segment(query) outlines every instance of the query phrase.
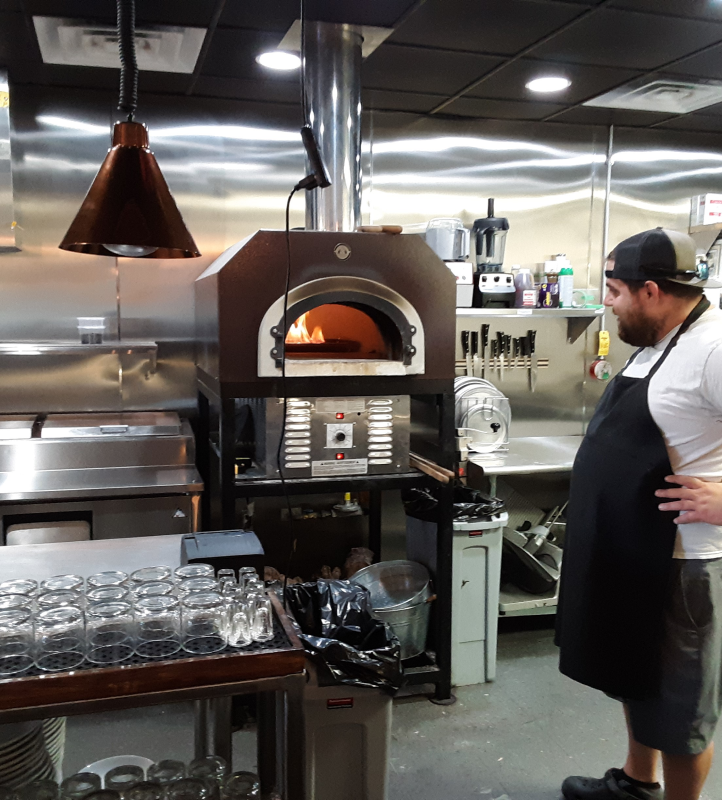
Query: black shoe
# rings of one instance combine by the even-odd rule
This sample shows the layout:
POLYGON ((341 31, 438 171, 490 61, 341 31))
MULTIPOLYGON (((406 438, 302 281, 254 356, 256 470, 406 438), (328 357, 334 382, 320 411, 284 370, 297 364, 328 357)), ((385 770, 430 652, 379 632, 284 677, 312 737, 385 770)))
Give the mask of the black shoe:
POLYGON ((664 795, 661 786, 654 788, 647 788, 632 783, 621 769, 614 768, 607 771, 604 777, 600 779, 576 776, 569 777, 563 782, 561 791, 565 800, 663 800, 664 795))

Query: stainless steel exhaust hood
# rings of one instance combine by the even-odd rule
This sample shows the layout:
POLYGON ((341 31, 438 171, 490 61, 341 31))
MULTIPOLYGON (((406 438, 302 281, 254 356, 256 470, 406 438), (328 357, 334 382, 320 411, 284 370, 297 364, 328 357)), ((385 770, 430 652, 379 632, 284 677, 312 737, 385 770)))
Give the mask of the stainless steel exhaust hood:
POLYGON ((19 248, 16 244, 16 225, 14 212, 12 177, 10 121, 10 96, 8 83, 7 72, 0 70, 0 254, 18 252, 19 248))

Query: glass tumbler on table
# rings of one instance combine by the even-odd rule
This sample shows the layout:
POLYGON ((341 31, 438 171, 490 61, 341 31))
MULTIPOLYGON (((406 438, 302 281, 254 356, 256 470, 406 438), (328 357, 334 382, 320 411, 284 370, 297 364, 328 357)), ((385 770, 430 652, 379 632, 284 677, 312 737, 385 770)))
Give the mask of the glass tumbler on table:
POLYGON ((165 800, 211 800, 211 789, 204 779, 188 777, 175 781, 167 786, 165 792, 165 800))
POLYGON ((216 578, 222 593, 226 585, 236 586, 236 572, 232 569, 219 569, 216 578))
POLYGON ((225 779, 222 789, 221 796, 225 800, 253 800, 260 797, 260 783, 257 775, 253 773, 244 771, 234 772, 234 773, 225 779))
POLYGON ((37 581, 30 579, 11 579, 0 582, 0 594, 13 594, 26 595, 33 598, 38 592, 38 585, 37 581))
POLYGON ((87 661, 98 664, 115 664, 123 662, 133 655, 133 647, 134 619, 131 605, 123 601, 93 604, 87 609, 87 661))
POLYGON ((121 794, 115 790, 101 789, 102 790, 97 790, 87 795, 85 795, 84 800, 121 800, 121 794))
POLYGON ((238 571, 238 583, 241 588, 245 588, 246 585, 249 579, 254 578, 258 578, 258 575, 256 569, 252 567, 240 567, 238 571))
POLYGON ((225 606, 222 596, 217 592, 194 592, 184 596, 181 601, 182 645, 184 650, 193 654, 205 654, 222 651, 226 645, 225 624, 225 606))
POLYGON ((103 571, 105 572, 96 573, 87 578, 87 585, 89 589, 110 586, 120 586, 125 585, 128 581, 128 577, 127 573, 120 571, 103 571))
POLYGON ((26 608, 0 610, 0 678, 23 673, 33 665, 33 628, 31 612, 26 608))
POLYGON ((173 592, 174 584, 169 581, 150 581, 136 585, 134 589, 133 594, 136 599, 144 597, 168 595, 173 592))
POLYGON ((179 582, 188 578, 205 577, 215 578, 215 571, 212 565, 204 563, 193 563, 181 566, 175 569, 174 573, 175 579, 179 582))
POLYGON ((177 595, 181 598, 191 593, 210 592, 219 592, 218 584, 215 578, 207 577, 186 578, 179 583, 175 587, 177 595))
POLYGON ((38 668, 45 671, 61 671, 73 669, 81 665, 85 657, 85 620, 83 610, 74 606, 58 606, 39 610, 35 617, 35 663, 38 668))
POLYGON ((29 610, 32 606, 33 601, 29 596, 20 594, 2 594, 0 597, 0 610, 21 609, 25 609, 29 610))
POLYGON ((60 792, 58 784, 53 779, 38 779, 26 784, 18 790, 19 800, 58 800, 60 792))
POLYGON ((127 791, 133 788, 145 779, 145 774, 143 768, 137 765, 131 764, 126 764, 117 766, 106 773, 104 779, 104 785, 106 790, 112 790, 116 791, 125 797, 127 791))
POLYGON ((148 658, 163 658, 172 655, 181 649, 181 637, 180 604, 176 597, 169 595, 138 597, 135 604, 136 636, 135 651, 138 655, 148 658))
POLYGON ((166 759, 158 762, 150 766, 147 771, 148 780, 165 786, 186 776, 186 768, 184 763, 176 760, 166 759))
POLYGON ((271 640, 274 636, 272 604, 270 599, 266 594, 258 596, 255 600, 251 628, 251 635, 254 641, 262 642, 271 640))
POLYGON ((197 778, 205 781, 210 791, 211 799, 216 800, 220 797, 220 788, 228 770, 226 761, 220 756, 210 755, 196 759, 189 764, 188 771, 189 777, 197 778))
POLYGON ((140 584, 152 581, 166 581, 170 579, 172 575, 172 571, 170 567, 161 565, 156 565, 139 569, 133 572, 130 577, 133 584, 140 584))
POLYGON ((246 594, 238 589, 233 596, 224 596, 227 617, 226 628, 228 643, 231 647, 238 648, 247 646, 253 642, 251 628, 253 617, 253 608, 246 594))
POLYGON ((147 780, 138 783, 124 794, 124 800, 162 800, 164 792, 162 786, 159 782, 147 780))
POLYGON ((75 590, 55 590, 40 595, 37 599, 37 606, 39 610, 60 606, 75 606, 80 608, 84 607, 85 599, 84 595, 75 590))
POLYGON ((109 602, 128 601, 130 593, 126 586, 104 586, 95 588, 88 589, 85 596, 87 604, 91 605, 102 602, 109 602))
POLYGON ((80 800, 90 793, 101 789, 101 781, 100 776, 95 773, 89 772, 80 772, 74 774, 63 780, 60 786, 60 792, 61 800, 80 800))
POLYGON ((41 582, 39 590, 41 594, 52 591, 58 591, 69 590, 82 591, 84 587, 84 580, 80 575, 67 574, 52 577, 41 582))

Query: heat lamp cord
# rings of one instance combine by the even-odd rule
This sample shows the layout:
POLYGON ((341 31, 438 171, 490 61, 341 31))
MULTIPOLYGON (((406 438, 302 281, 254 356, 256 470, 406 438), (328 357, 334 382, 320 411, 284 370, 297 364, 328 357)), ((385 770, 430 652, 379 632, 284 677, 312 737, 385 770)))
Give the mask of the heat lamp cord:
POLYGON ((121 64, 120 75, 120 88, 118 109, 127 115, 127 120, 132 122, 137 106, 138 70, 135 46, 135 0, 117 0, 117 24, 120 60, 121 64))
MULTIPOLYGON (((290 288, 291 268, 290 215, 290 207, 292 199, 300 187, 296 185, 291 191, 287 200, 285 214, 285 231, 287 258, 284 294, 282 325, 280 346, 281 368, 281 383, 283 398, 282 422, 277 451, 277 462, 283 495, 284 495, 288 512, 290 527, 294 524, 291 504, 286 485, 282 462, 282 454, 285 435, 287 412, 285 341, 287 329, 287 323, 288 301, 290 288)), ((286 591, 288 578, 297 546, 297 537, 293 534, 283 586, 284 606, 287 606, 286 591)))

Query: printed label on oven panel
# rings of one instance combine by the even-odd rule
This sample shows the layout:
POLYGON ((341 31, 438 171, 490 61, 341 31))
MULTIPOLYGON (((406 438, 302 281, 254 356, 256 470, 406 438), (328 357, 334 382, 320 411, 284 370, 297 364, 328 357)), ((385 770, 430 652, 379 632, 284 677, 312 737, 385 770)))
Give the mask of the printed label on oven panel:
POLYGON ((364 458, 361 459, 325 460, 312 462, 312 476, 317 477, 347 475, 368 474, 368 460, 364 458))
POLYGON ((342 398, 328 398, 326 399, 316 399, 316 411, 320 413, 344 413, 365 412, 365 398, 354 399, 342 398))

